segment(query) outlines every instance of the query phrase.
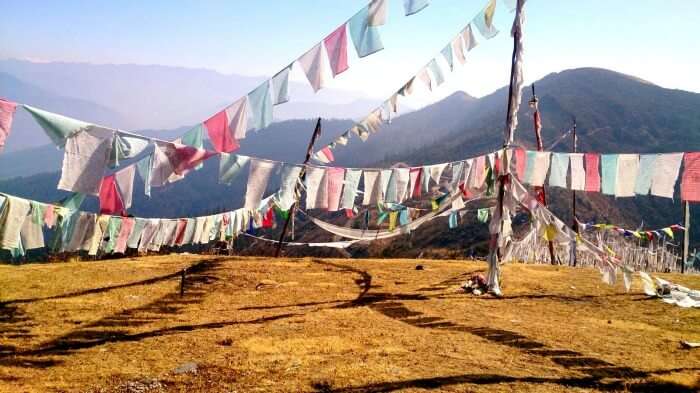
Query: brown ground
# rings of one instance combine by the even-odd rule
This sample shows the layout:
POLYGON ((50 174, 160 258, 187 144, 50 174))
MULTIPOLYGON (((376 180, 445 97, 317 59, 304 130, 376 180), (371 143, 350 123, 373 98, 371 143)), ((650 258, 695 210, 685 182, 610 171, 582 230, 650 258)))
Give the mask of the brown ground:
MULTIPOLYGON (((484 270, 484 264, 474 262, 415 260, 324 260, 164 256, 139 259, 0 267, 0 391, 183 392, 316 391, 320 392, 463 391, 507 392, 514 391, 644 391, 679 392, 700 390, 700 349, 683 350, 678 340, 700 341, 700 309, 686 310, 642 296, 638 277, 628 295, 621 286, 607 287, 594 270, 525 265, 508 265, 504 272, 504 300, 455 293, 455 289, 471 272, 484 270), (180 297, 178 270, 191 265, 185 297, 180 297), (175 369, 187 362, 197 362, 197 372, 175 373, 175 369), (414 270, 419 262, 426 270, 414 270)), ((663 276, 700 289, 700 276, 663 276)))

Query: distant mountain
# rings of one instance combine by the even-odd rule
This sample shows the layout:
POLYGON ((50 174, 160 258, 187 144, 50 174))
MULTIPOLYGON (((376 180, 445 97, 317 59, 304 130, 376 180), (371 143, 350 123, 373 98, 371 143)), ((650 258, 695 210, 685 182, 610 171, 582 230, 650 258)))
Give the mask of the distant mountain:
MULTIPOLYGON (((168 129, 201 121, 250 91, 264 81, 264 76, 252 77, 232 74, 226 75, 210 70, 155 65, 105 64, 70 63, 60 62, 41 63, 19 60, 0 60, 0 71, 54 94, 90 101, 121 114, 123 120, 118 123, 109 123, 103 120, 106 125, 128 129, 168 129)), ((352 118, 364 115, 379 104, 379 100, 369 99, 361 93, 328 88, 314 94, 308 83, 290 82, 291 103, 277 107, 275 120, 322 116, 328 118, 352 118)), ((0 94, 11 99, 17 98, 7 92, 4 85, 0 83, 0 94)))
MULTIPOLYGON (((0 72, 0 96, 22 103, 28 104, 69 116, 101 124, 112 124, 116 127, 122 126, 125 122, 123 117, 111 109, 87 100, 67 97, 41 88, 18 79, 11 75, 0 72)), ((5 152, 10 152, 43 145, 51 142, 48 138, 28 113, 19 108, 14 119, 11 135, 6 142, 5 152)), ((6 170, 3 167, 0 171, 6 170)))

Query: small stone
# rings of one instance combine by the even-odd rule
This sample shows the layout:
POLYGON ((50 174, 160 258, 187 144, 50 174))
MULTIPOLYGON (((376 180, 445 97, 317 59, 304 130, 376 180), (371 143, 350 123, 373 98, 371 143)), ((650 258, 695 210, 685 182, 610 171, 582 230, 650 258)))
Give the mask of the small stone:
POLYGON ((180 374, 189 373, 196 374, 198 369, 198 367, 197 363, 193 362, 185 362, 173 370, 174 375, 175 374, 180 374))
POLYGON ((416 265, 415 270, 424 270, 424 269, 423 265, 416 265))

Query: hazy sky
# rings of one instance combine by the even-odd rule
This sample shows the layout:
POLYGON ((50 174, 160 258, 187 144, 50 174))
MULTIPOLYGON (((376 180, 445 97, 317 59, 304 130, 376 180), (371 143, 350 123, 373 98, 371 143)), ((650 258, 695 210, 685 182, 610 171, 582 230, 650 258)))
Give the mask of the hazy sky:
MULTIPOLYGON (((4 0, 0 17, 0 57, 29 59, 39 61, 75 61, 97 63, 160 64, 213 69, 221 72, 258 76, 270 76, 294 60, 366 4, 366 0, 298 0, 142 1, 4 0)), ((568 68, 591 66, 603 67, 634 75, 666 87, 700 92, 700 52, 698 44, 700 1, 694 0, 528 0, 527 7, 525 72, 528 81, 568 68)), ((363 59, 351 58, 350 69, 330 83, 331 87, 364 91, 369 97, 386 98, 430 59, 485 5, 486 0, 432 0, 430 6, 416 15, 404 17, 401 0, 389 0, 390 10, 388 23, 380 29, 386 50, 363 59)), ((495 22, 502 34, 486 42, 477 34, 480 45, 469 54, 469 64, 448 77, 448 82, 435 93, 432 100, 459 89, 476 96, 487 94, 507 83, 512 42, 508 33, 513 14, 508 13, 503 4, 499 4, 495 22)), ((295 79, 304 78, 297 73, 295 79)))

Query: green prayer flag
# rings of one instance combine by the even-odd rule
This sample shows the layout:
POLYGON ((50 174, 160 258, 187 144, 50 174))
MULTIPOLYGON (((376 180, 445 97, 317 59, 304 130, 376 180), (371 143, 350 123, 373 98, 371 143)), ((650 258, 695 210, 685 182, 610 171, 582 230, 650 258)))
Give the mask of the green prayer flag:
POLYGON ((489 208, 482 208, 477 210, 477 217, 478 221, 482 223, 486 223, 488 221, 490 212, 489 208))
POLYGON ((43 128, 47 135, 52 141, 56 145, 60 147, 64 147, 67 138, 80 131, 92 126, 92 124, 36 108, 30 106, 24 105, 25 110, 29 112, 38 124, 43 128))

